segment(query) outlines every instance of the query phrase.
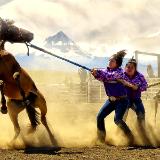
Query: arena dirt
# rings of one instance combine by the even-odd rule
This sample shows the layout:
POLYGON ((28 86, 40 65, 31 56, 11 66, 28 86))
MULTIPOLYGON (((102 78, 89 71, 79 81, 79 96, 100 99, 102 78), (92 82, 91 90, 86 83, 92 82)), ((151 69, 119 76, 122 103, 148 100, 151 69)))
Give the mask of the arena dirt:
MULTIPOLYGON (((144 102, 146 110, 146 134, 152 144, 148 148, 143 141, 139 130, 137 130, 136 123, 136 116, 134 112, 130 110, 126 121, 129 126, 133 132, 136 140, 136 144, 141 147, 127 146, 127 141, 121 132, 117 128, 113 121, 114 117, 114 112, 105 119, 106 125, 107 134, 106 141, 107 145, 96 145, 96 116, 103 103, 88 103, 61 101, 62 97, 58 100, 57 96, 56 91, 51 89, 48 91, 46 86, 58 82, 63 83, 65 79, 66 74, 61 72, 59 76, 58 73, 53 73, 48 76, 49 71, 48 73, 40 71, 36 72, 30 71, 30 74, 36 83, 38 87, 44 95, 47 101, 48 109, 47 118, 50 126, 59 144, 63 147, 62 150, 57 153, 39 154, 34 157, 36 155, 34 154, 29 155, 24 153, 24 149, 26 144, 33 146, 52 146, 47 133, 42 125, 38 127, 36 132, 32 135, 28 135, 27 133, 29 122, 27 115, 25 111, 21 112, 19 116, 19 122, 22 130, 21 135, 14 143, 10 143, 14 135, 14 129, 11 121, 8 115, 0 115, 0 130, 1 128, 0 137, 0 146, 1 150, 0 159, 9 159, 10 156, 14 159, 18 159, 29 158, 33 157, 33 159, 37 157, 44 159, 73 159, 77 160, 82 159, 140 159, 160 159, 160 152, 158 148, 160 144, 159 112, 158 111, 156 124, 155 125, 154 112, 154 102, 150 101, 151 102, 145 101, 144 102), (43 79, 39 79, 39 75, 43 75, 43 79)), ((78 78, 73 75, 77 73, 72 73, 73 79, 78 82, 78 78)), ((67 95, 63 95, 64 97, 67 95)))

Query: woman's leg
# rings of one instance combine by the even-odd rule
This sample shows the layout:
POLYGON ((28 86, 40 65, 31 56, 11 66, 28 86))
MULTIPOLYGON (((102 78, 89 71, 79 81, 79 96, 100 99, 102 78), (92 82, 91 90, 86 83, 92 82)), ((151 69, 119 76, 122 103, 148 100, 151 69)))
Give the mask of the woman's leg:
POLYGON ((145 143, 147 145, 151 145, 151 142, 147 134, 146 135, 145 124, 145 111, 144 106, 141 99, 140 98, 135 100, 134 101, 134 106, 137 117, 138 127, 137 126, 138 132, 140 135, 142 139, 143 143, 145 143))
POLYGON ((133 136, 131 131, 127 125, 123 120, 123 116, 124 116, 126 109, 127 111, 128 105, 128 99, 121 99, 123 100, 116 101, 115 104, 116 105, 115 108, 115 114, 114 121, 116 125, 120 128, 121 128, 125 135, 129 138, 131 144, 132 142, 133 144, 133 136))
POLYGON ((110 114, 115 108, 113 104, 108 100, 107 100, 100 110, 97 116, 97 131, 98 139, 102 142, 104 143, 105 141, 106 132, 105 128, 105 124, 104 120, 106 116, 110 114))
POLYGON ((140 98, 135 100, 134 101, 134 106, 137 117, 138 124, 139 123, 143 123, 144 125, 145 119, 145 111, 144 106, 141 99, 140 98))
POLYGON ((126 122, 128 115, 129 109, 132 108, 133 105, 132 101, 129 100, 128 102, 128 106, 125 112, 123 117, 123 121, 126 122))

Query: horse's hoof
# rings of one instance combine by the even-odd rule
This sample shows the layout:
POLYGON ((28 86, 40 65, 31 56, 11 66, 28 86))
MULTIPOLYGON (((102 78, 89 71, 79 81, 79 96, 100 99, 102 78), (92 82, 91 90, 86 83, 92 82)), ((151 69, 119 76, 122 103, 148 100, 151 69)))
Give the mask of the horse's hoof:
POLYGON ((7 108, 1 108, 1 113, 3 114, 7 114, 8 112, 7 108))

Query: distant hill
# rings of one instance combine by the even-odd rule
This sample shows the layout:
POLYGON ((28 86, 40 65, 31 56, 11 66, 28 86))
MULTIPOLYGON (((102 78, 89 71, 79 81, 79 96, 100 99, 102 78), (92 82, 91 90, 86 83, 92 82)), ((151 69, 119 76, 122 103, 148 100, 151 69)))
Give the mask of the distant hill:
MULTIPOLYGON (((78 69, 78 67, 73 65, 69 63, 56 58, 51 56, 47 56, 44 54, 38 55, 34 53, 31 53, 30 56, 25 55, 27 54, 22 54, 16 55, 16 58, 17 60, 21 65, 22 66, 29 69, 36 70, 56 70, 73 71, 77 71, 78 69)), ((81 59, 81 61, 73 59, 70 59, 82 65, 86 66, 90 68, 95 68, 93 67, 100 68, 104 68, 107 66, 109 58, 107 57, 93 57, 93 58, 86 60, 88 61, 84 60, 81 59)), ((138 68, 138 70, 145 74, 146 75, 147 64, 139 63, 138 68)), ((124 67, 128 60, 128 58, 125 58, 123 62, 122 68, 124 68, 124 67)), ((153 65, 153 69, 156 70, 157 70, 156 65, 153 65)))
MULTIPOLYGON (((108 57, 102 57, 94 56, 82 50, 72 39, 67 36, 64 32, 61 31, 52 36, 47 37, 44 42, 44 46, 39 46, 43 48, 43 47, 49 51, 53 52, 53 53, 65 58, 73 61, 90 68, 96 67, 99 68, 105 68, 108 63, 108 57)), ((36 69, 36 70, 40 69, 47 70, 65 70, 67 71, 74 70, 74 71, 78 69, 78 67, 56 58, 36 50, 32 54, 31 52, 29 57, 25 54, 19 54, 15 56, 17 60, 23 67, 31 69, 36 69)), ((142 61, 139 61, 138 68, 142 73, 146 74, 146 68, 147 64, 143 62, 143 58, 142 61)), ((157 70, 156 62, 155 61, 152 65, 154 70, 157 70)), ((128 60, 129 59, 125 58, 122 67, 124 67, 128 60)))

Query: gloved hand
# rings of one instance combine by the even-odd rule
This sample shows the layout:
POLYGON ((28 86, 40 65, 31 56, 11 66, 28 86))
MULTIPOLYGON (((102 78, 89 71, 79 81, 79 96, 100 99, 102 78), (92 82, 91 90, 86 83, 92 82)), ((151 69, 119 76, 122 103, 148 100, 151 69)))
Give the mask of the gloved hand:
POLYGON ((91 71, 91 74, 95 77, 97 73, 97 69, 93 68, 91 71))

